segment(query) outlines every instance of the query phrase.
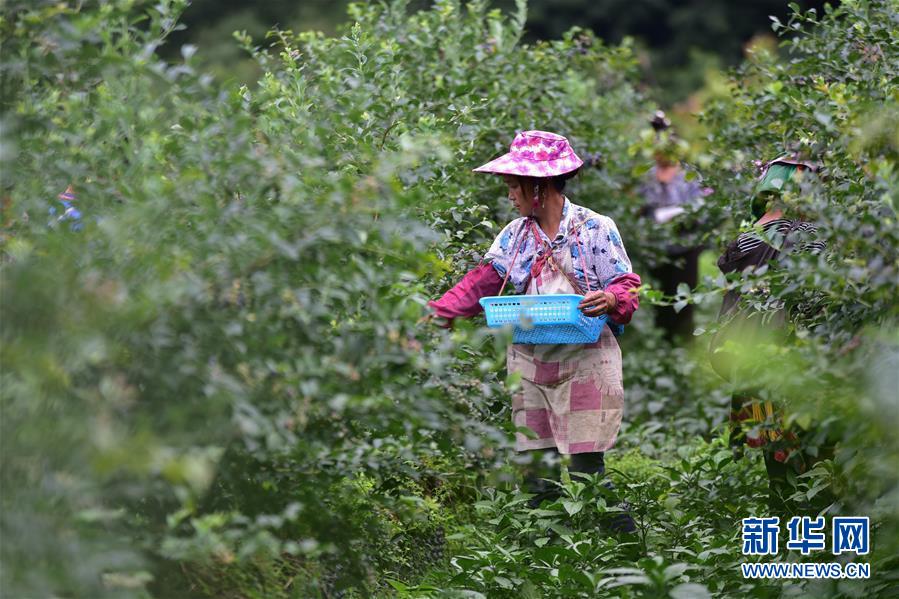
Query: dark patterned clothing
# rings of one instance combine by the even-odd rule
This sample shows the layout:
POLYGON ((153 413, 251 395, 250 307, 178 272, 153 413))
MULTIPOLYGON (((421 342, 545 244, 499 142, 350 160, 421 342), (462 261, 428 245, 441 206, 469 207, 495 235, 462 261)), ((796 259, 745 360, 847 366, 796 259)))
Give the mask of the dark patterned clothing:
MULTIPOLYGON (((825 458, 823 454, 816 457, 806 456, 800 450, 803 431, 784 429, 782 414, 772 402, 760 399, 761 392, 748 386, 732 396, 730 420, 730 445, 740 452, 743 445, 762 449, 769 478, 769 504, 774 513, 784 513, 797 507, 791 505, 788 498, 794 492, 787 479, 805 473, 813 463, 825 458)), ((812 223, 778 218, 765 223, 755 230, 742 233, 728 247, 717 263, 723 273, 748 271, 776 261, 780 253, 793 252, 820 254, 826 247, 825 241, 818 239, 818 228, 812 223)), ((737 321, 742 321, 742 326, 731 325, 732 331, 727 337, 750 347, 757 327, 761 326, 758 312, 740 312, 740 294, 732 290, 725 295, 721 312, 722 318, 730 317, 737 321)), ((776 302, 770 322, 784 322, 787 317, 782 302, 776 302)), ((752 378, 746 372, 739 378, 748 382, 752 378)))
POLYGON ((763 225, 764 238, 755 231, 742 233, 737 239, 737 247, 742 252, 751 252, 768 241, 772 241, 775 248, 783 244, 784 239, 794 222, 796 240, 793 247, 793 251, 806 252, 813 254, 818 254, 826 248, 826 242, 817 238, 817 226, 809 222, 798 222, 780 218, 768 222, 763 225))

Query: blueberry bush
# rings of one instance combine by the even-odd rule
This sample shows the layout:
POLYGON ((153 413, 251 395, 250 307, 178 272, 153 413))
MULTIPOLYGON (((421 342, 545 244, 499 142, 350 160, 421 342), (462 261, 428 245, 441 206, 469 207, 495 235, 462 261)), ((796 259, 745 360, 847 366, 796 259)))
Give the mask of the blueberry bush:
POLYGON ((252 87, 215 79, 197 66, 195 47, 184 46, 175 62, 168 45, 187 0, 87 3, 11 0, 2 7, 2 265, 0 591, 10 597, 170 597, 557 596, 574 597, 889 596, 895 592, 899 546, 897 411, 897 238, 895 213, 899 64, 895 0, 854 2, 773 22, 784 43, 780 56, 756 54, 731 75, 731 88, 705 105, 694 153, 713 194, 692 218, 698 238, 715 250, 742 229, 755 175, 753 163, 794 144, 822 158, 826 174, 786 200, 818 223, 829 244, 822 256, 798 256, 745 282, 716 276, 707 259, 703 284, 665 298, 647 277, 643 308, 623 338, 628 409, 618 447, 607 456, 611 489, 603 481, 562 474, 562 499, 534 510, 519 487, 523 457, 512 452, 509 391, 517 384, 503 369, 506 337, 491 335, 477 318, 447 331, 420 324, 425 304, 480 260, 490 241, 512 215, 501 182, 470 170, 503 150, 516 130, 538 128, 564 132, 588 164, 567 192, 573 200, 615 218, 639 273, 664 262, 663 248, 677 233, 652 229, 639 216, 639 184, 648 167, 638 133, 654 108, 636 83, 637 63, 628 42, 613 47, 577 28, 557 40, 523 44, 526 3, 507 15, 481 1, 442 0, 416 11, 405 1, 353 5, 338 35, 275 30, 262 41, 237 31, 235 40, 264 73, 252 87), (872 579, 865 581, 751 581, 740 575, 740 518, 767 513, 765 471, 757 451, 735 460, 724 434, 730 387, 711 372, 705 347, 722 290, 764 284, 775 301, 807 307, 790 320, 788 340, 768 347, 763 379, 792 425, 806 429, 804 452, 835 443, 835 454, 793 482, 798 498, 833 494, 827 513, 872 516, 872 579), (697 303, 702 326, 692 344, 672 347, 652 325, 651 303, 683 305, 697 303), (83 226, 76 230, 47 211, 67 185, 74 186, 83 226), (637 534, 616 537, 605 524, 629 501, 637 534))

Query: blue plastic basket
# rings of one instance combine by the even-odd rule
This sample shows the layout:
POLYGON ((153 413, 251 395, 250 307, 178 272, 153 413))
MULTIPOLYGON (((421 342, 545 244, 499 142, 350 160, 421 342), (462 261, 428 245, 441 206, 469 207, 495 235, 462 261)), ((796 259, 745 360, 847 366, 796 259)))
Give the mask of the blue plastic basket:
POLYGON ((523 344, 579 344, 594 343, 598 340, 606 322, 606 316, 586 317, 577 307, 584 296, 572 294, 547 295, 490 296, 478 300, 484 308, 488 327, 497 328, 514 324, 513 342, 523 344))

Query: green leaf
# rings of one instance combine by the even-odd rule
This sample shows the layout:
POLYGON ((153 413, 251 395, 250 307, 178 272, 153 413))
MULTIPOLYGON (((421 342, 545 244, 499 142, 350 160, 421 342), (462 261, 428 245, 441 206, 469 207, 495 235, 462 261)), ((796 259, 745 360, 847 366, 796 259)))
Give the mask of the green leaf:
POLYGON ((689 565, 685 563, 678 563, 667 566, 663 572, 666 580, 670 580, 678 577, 684 573, 689 567, 689 565))
POLYGON ((672 599, 711 599, 712 597, 706 586, 696 583, 684 583, 678 585, 671 589, 669 596, 672 599))
POLYGON ((573 516, 578 513, 583 509, 584 505, 584 501, 566 500, 562 500, 561 502, 565 510, 569 516, 573 516))
POLYGON ((514 588, 512 581, 505 577, 501 576, 494 577, 494 582, 502 588, 506 589, 510 589, 514 588))
POLYGON ((535 439, 539 438, 536 432, 530 428, 525 426, 519 426, 515 428, 515 432, 519 433, 530 439, 535 439))

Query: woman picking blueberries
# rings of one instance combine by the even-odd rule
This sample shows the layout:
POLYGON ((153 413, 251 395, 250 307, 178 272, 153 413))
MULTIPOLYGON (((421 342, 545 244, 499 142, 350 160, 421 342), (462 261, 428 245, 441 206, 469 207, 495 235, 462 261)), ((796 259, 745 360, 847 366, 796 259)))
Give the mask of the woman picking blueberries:
MULTIPOLYGON (((584 344, 510 345, 507 351, 507 371, 521 375, 521 388, 513 397, 513 422, 518 430, 529 429, 532 434, 517 433, 517 451, 539 451, 572 456, 570 471, 588 474, 604 473, 604 452, 614 446, 622 418, 624 396, 621 354, 616 338, 637 308, 640 277, 632 272, 631 264, 615 223, 609 218, 572 202, 563 193, 566 181, 577 173, 583 163, 565 137, 544 131, 527 131, 517 134, 508 153, 474 170, 501 175, 508 187, 508 197, 522 216, 509 223, 495 240, 482 262, 441 298, 429 303, 435 316, 449 320, 480 313, 479 298, 499 294, 510 283, 518 294, 577 294, 585 296, 578 307, 586 316, 608 315, 607 326, 596 343, 584 344)), ((529 491, 535 493, 532 506, 559 494, 555 489, 546 489, 537 478, 528 479, 529 491)), ((633 531, 634 523, 629 516, 617 520, 616 530, 633 531)))

